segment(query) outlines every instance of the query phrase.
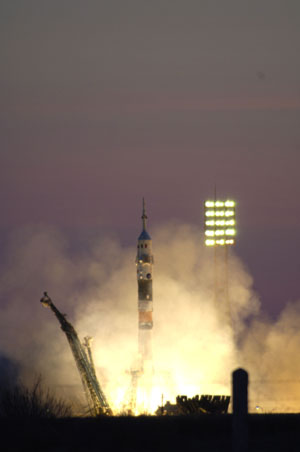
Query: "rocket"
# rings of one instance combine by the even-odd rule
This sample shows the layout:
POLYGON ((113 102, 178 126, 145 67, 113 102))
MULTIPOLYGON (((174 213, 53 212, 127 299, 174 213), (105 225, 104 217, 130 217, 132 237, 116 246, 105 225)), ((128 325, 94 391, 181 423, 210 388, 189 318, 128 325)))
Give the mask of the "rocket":
POLYGON ((143 227, 142 232, 138 238, 136 263, 137 269, 138 297, 138 351, 143 364, 147 361, 152 360, 152 339, 153 317, 152 319, 153 305, 152 284, 153 276, 152 272, 153 266, 152 243, 151 238, 146 228, 147 215, 145 209, 145 202, 143 197, 142 223, 143 227))

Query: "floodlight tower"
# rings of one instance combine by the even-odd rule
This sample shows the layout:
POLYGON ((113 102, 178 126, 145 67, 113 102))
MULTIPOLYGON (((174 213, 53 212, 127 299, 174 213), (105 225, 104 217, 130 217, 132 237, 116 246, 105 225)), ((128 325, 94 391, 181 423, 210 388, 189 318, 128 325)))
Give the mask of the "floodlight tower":
POLYGON ((218 199, 205 201, 205 245, 214 248, 214 288, 215 302, 218 309, 222 307, 218 304, 222 299, 225 303, 224 307, 231 320, 229 299, 228 280, 228 259, 229 247, 235 244, 236 228, 235 207, 236 203, 232 200, 219 200, 218 199), (224 249, 224 255, 222 252, 224 249))

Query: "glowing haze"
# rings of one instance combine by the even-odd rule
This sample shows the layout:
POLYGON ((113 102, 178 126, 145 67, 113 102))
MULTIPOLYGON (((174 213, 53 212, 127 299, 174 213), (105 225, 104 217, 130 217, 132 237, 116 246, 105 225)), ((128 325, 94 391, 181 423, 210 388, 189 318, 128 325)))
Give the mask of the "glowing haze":
POLYGON ((259 404, 261 410, 297 409, 299 336, 299 286, 300 168, 299 85, 300 2, 296 0, 228 0, 221 2, 210 0, 116 0, 104 2, 74 0, 0 2, 1 63, 0 80, 0 197, 1 213, 0 236, 0 353, 19 363, 23 379, 39 371, 58 390, 81 394, 79 378, 68 344, 51 312, 43 310, 38 301, 46 289, 62 312, 66 312, 81 336, 93 335, 98 374, 111 401, 119 406, 130 380, 127 371, 135 360, 137 332, 137 291, 134 261, 138 236, 141 198, 145 195, 149 208, 149 225, 154 247, 154 311, 155 403, 179 393, 230 392, 229 375, 234 365, 243 365, 251 372, 251 409, 259 404), (237 200, 237 242, 230 259, 230 297, 232 306, 234 333, 225 324, 220 307, 213 305, 211 251, 203 248, 203 201, 212 197, 215 183, 219 197, 237 200))
MULTIPOLYGON (((235 366, 243 365, 250 371, 251 381, 250 409, 254 411, 256 404, 267 411, 297 410, 298 367, 293 358, 299 345, 300 335, 297 327, 300 311, 298 304, 288 306, 276 324, 272 325, 258 316, 260 303, 252 287, 252 279, 239 258, 232 252, 230 258, 230 298, 234 330, 221 318, 222 307, 213 305, 213 263, 211 251, 202 245, 203 238, 195 226, 169 222, 152 232, 155 260, 154 285, 154 366, 155 372, 150 409, 155 410, 161 402, 161 396, 172 402, 177 394, 193 395, 206 393, 219 394, 230 394, 230 374, 235 366), (249 325, 249 316, 254 319, 249 325), (287 386, 283 381, 292 381, 287 386)), ((47 289, 54 302, 62 312, 66 312, 81 337, 91 334, 94 338, 93 349, 99 379, 116 413, 122 408, 130 380, 129 370, 136 358, 137 348, 137 286, 134 262, 136 247, 123 248, 114 237, 101 237, 94 239, 83 253, 70 255, 70 245, 64 236, 53 228, 40 226, 21 230, 12 235, 7 251, 7 266, 1 280, 1 294, 8 302, 1 310, 1 351, 19 364, 22 378, 29 382, 39 371, 55 390, 72 398, 73 402, 83 401, 80 380, 68 343, 53 313, 44 309, 38 301, 43 290, 47 289)))

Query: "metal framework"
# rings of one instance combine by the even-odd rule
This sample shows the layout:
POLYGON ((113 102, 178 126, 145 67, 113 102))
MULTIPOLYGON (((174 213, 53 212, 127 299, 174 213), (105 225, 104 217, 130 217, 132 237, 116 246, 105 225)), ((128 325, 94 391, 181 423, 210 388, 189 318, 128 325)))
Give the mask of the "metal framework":
POLYGON ((143 372, 142 368, 131 368, 129 372, 131 376, 130 384, 129 387, 126 392, 124 399, 123 408, 123 412, 128 415, 132 415, 134 416, 136 414, 137 396, 138 381, 141 376, 143 372))
POLYGON ((92 414, 96 416, 103 415, 113 415, 112 409, 110 407, 97 378, 93 361, 90 344, 91 338, 86 336, 83 345, 82 345, 79 339, 76 331, 70 322, 67 321, 65 317, 56 307, 46 292, 44 292, 44 295, 40 301, 45 307, 49 307, 53 312, 60 323, 61 327, 67 338, 77 366, 88 402, 92 414), (87 354, 84 348, 85 346, 87 350, 87 354))
POLYGON ((235 245, 236 231, 236 219, 235 210, 236 202, 230 199, 224 200, 220 200, 216 198, 216 191, 215 193, 215 200, 206 200, 204 205, 205 227, 205 245, 214 249, 214 295, 216 307, 220 310, 220 301, 223 306, 223 311, 229 322, 233 324, 230 306, 229 295, 229 260, 228 256, 230 246, 235 245))

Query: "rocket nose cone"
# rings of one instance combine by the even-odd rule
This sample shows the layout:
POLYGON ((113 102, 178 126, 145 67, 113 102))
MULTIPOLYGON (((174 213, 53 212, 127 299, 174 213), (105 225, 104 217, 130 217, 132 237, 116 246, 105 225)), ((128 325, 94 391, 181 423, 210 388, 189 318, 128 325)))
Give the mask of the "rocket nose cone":
POLYGON ((144 229, 141 233, 139 237, 138 236, 138 240, 151 240, 151 238, 148 232, 144 229))

